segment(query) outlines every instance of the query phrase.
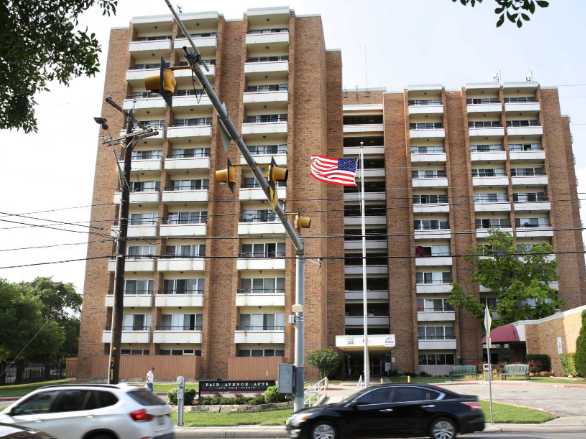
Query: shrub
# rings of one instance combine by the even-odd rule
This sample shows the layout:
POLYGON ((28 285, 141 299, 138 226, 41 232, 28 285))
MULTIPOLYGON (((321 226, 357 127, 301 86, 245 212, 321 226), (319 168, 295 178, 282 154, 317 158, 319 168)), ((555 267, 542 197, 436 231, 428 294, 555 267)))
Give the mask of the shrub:
POLYGON ((579 336, 576 342, 575 364, 577 375, 582 377, 586 377, 586 311, 582 311, 582 324, 579 336))
POLYGON ((321 378, 329 376, 336 372, 342 363, 342 357, 339 351, 332 348, 327 348, 319 351, 312 352, 308 357, 308 363, 312 366, 318 368, 321 378))
POLYGON ((265 402, 268 403, 284 402, 286 400, 286 396, 283 394, 279 393, 277 386, 273 385, 268 387, 263 394, 265 402))
POLYGON ((256 405, 264 404, 265 402, 265 396, 262 394, 258 395, 257 395, 251 398, 250 403, 256 405))
POLYGON ((562 368, 564 376, 576 376, 576 358, 575 360, 576 354, 574 353, 569 353, 565 354, 560 354, 560 359, 562 368))
MULTIPOLYGON (((195 398, 196 392, 194 388, 189 388, 184 391, 184 405, 192 405, 195 398)), ((177 391, 178 390, 174 389, 168 392, 168 397, 169 403, 173 405, 177 405, 177 391)))
POLYGON ((175 389, 168 391, 168 400, 171 405, 177 405, 177 393, 176 389, 175 389))
POLYGON ((537 373, 551 370, 551 361, 549 356, 544 354, 527 354, 527 359, 529 367, 531 373, 537 373))

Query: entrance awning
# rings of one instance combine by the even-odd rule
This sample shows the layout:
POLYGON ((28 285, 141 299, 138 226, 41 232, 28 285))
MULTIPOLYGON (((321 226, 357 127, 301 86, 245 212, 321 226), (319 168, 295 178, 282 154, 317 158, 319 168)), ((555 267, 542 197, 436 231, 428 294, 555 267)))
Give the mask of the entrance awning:
MULTIPOLYGON (((522 341, 519 336, 518 332, 516 328, 513 324, 506 324, 496 328, 491 331, 491 342, 496 344, 503 343, 511 343, 518 342, 522 341)), ((483 343, 485 343, 485 339, 483 337, 483 343)))
MULTIPOLYGON (((358 351, 362 350, 364 346, 364 335, 340 335, 336 337, 336 346, 339 350, 347 352, 358 351)), ((378 351, 388 350, 395 347, 395 334, 373 334, 368 336, 368 344, 369 350, 378 351)))

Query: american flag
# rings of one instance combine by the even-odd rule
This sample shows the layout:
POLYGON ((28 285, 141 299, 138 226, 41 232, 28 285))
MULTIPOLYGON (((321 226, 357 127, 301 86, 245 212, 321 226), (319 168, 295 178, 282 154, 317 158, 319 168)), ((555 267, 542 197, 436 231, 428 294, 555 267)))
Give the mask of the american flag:
POLYGON ((342 159, 330 158, 323 155, 313 155, 311 158, 311 171, 310 175, 318 180, 323 182, 347 186, 356 186, 356 179, 357 161, 354 159, 342 159))

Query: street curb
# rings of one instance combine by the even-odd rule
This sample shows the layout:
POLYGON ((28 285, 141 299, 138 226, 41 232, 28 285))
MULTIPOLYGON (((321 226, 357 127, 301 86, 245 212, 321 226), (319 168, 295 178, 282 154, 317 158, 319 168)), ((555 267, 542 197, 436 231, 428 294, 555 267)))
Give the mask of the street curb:
POLYGON ((496 425, 490 425, 488 423, 483 433, 492 433, 496 432, 511 433, 580 433, 585 431, 585 427, 583 425, 563 426, 551 426, 540 424, 512 424, 508 427, 506 424, 496 425))

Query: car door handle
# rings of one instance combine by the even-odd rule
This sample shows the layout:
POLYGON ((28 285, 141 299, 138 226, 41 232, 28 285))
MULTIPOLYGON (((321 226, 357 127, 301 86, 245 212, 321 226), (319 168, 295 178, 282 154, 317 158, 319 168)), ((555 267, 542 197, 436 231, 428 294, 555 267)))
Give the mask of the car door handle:
POLYGON ((386 408, 388 409, 383 409, 379 410, 379 412, 383 412, 388 413, 388 412, 392 412, 395 410, 392 408, 386 408))
POLYGON ((420 407, 425 408, 431 408, 435 407, 435 404, 429 404, 427 405, 423 405, 420 407))

